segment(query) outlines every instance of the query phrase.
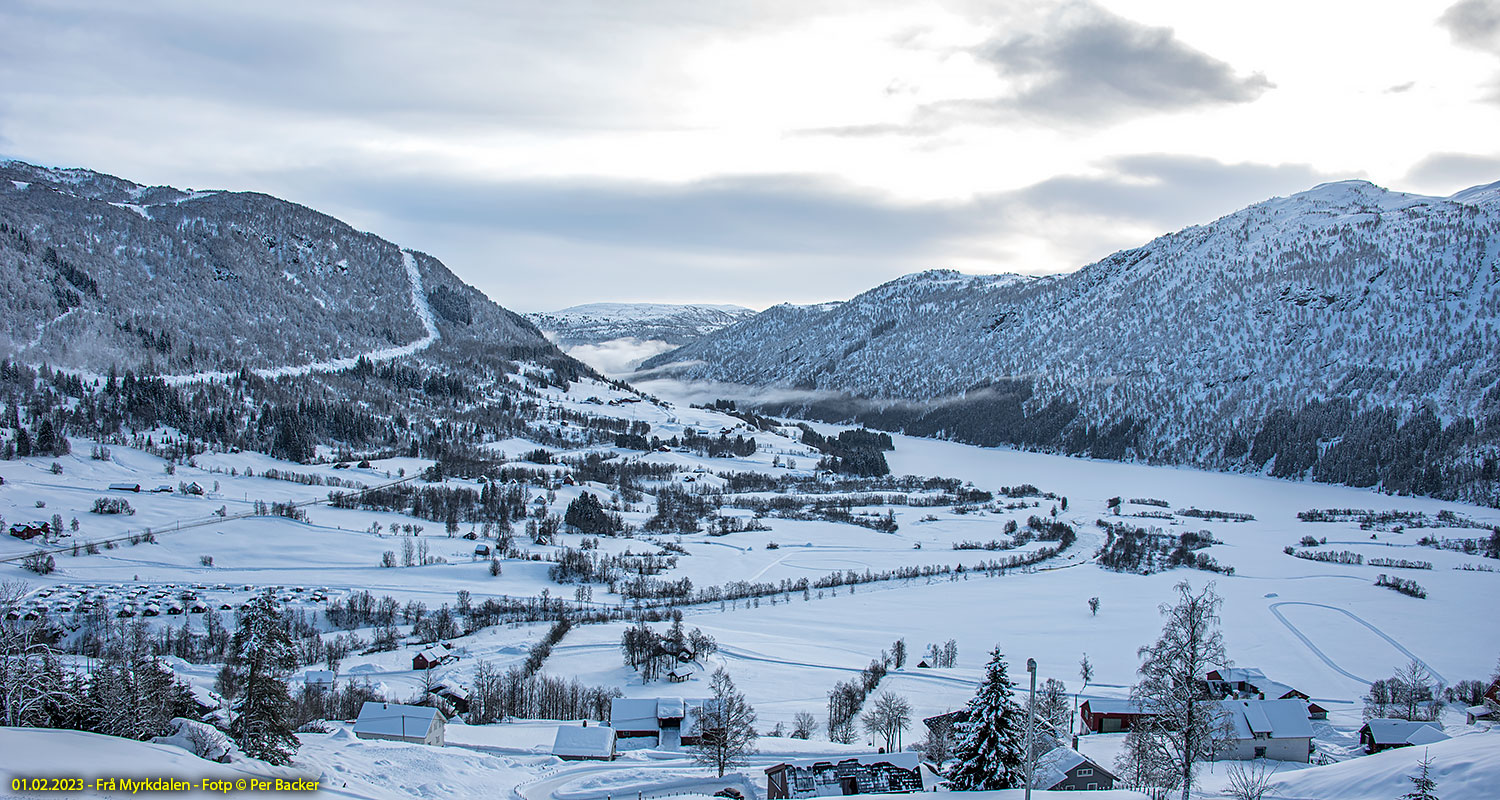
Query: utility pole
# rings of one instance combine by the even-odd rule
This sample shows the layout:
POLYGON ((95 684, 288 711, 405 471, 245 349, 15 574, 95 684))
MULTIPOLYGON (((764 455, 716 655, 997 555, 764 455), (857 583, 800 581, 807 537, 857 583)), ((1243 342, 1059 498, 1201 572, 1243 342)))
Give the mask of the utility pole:
POLYGON ((1030 678, 1029 698, 1027 709, 1027 724, 1025 742, 1024 796, 1025 800, 1031 800, 1032 776, 1034 768, 1032 755, 1033 751, 1033 732, 1035 724, 1035 696, 1037 663, 1034 658, 1028 658, 1026 665, 1030 678))

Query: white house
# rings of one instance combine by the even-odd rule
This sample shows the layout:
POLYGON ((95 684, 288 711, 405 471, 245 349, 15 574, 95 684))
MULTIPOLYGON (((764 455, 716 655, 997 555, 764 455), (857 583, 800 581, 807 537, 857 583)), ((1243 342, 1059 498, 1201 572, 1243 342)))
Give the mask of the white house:
POLYGON ((1243 760, 1263 758, 1306 763, 1310 761, 1313 735, 1306 702, 1296 699, 1260 700, 1237 700, 1228 699, 1219 701, 1221 712, 1227 717, 1232 733, 1221 751, 1221 758, 1243 760))
POLYGON ((444 746, 446 719, 438 708, 366 701, 363 705, 353 730, 357 738, 399 741, 439 746, 444 746))
POLYGON ((613 728, 602 726, 588 726, 586 722, 584 726, 564 725, 558 728, 551 754, 565 760, 614 760, 616 751, 616 732, 613 728))

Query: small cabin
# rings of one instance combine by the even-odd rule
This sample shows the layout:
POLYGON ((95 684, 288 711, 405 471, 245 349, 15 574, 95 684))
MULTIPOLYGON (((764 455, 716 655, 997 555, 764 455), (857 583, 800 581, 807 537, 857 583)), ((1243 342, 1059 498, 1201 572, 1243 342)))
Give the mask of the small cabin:
POLYGON ((1075 750, 1067 747, 1057 747, 1039 758, 1034 767, 1031 788, 1051 791, 1110 790, 1115 788, 1116 776, 1075 750))
POLYGON ((1427 745, 1452 738, 1435 722, 1421 722, 1384 718, 1375 718, 1367 721, 1359 730, 1359 737, 1367 752, 1371 754, 1388 749, 1419 745, 1427 745))
POLYGON ((486 544, 480 544, 475 546, 473 553, 478 557, 487 557, 491 555, 491 548, 486 544))
POLYGON ((9 535, 23 540, 27 540, 38 537, 45 537, 51 533, 51 524, 42 520, 22 523, 14 523, 9 528, 9 535))
POLYGON ((137 483, 113 483, 108 486, 110 491, 116 491, 137 493, 141 493, 141 486, 137 483))
POLYGON ((366 701, 363 705, 353 728, 355 736, 362 739, 385 740, 440 746, 445 745, 445 728, 447 719, 438 708, 366 701))
POLYGON ((613 761, 616 754, 616 733, 614 729, 603 726, 589 726, 586 721, 583 726, 564 725, 558 728, 551 754, 563 760, 575 761, 586 760, 613 761))
POLYGON ((1146 712, 1138 705, 1122 699, 1092 698, 1084 701, 1079 710, 1084 728, 1095 733, 1109 733, 1129 730, 1145 718, 1153 715, 1146 712))

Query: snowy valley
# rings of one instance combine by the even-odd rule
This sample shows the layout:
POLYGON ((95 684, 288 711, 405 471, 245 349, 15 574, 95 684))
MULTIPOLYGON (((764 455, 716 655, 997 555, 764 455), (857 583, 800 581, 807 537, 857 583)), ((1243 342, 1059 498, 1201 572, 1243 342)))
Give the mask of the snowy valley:
MULTIPOLYGON (((694 795, 758 800, 921 789, 988 789, 963 777, 989 719, 1008 742, 987 774, 1114 800, 1162 795, 1173 783, 1141 743, 1174 735, 1164 707, 1184 697, 1230 725, 1200 749, 1192 797, 1232 797, 1249 764, 1283 800, 1396 798, 1424 757, 1446 800, 1490 797, 1500 774, 1500 630, 1484 617, 1500 595, 1500 513, 1494 502, 1496 224, 1492 188, 1435 200, 1342 183, 1262 204, 1058 278, 913 274, 841 304, 767 309, 601 303, 523 319, 462 282, 436 260, 273 197, 144 187, 97 173, 0 165, 0 265, 11 279, 0 381, 0 703, 0 772, 19 796, 43 794, 40 777, 318 781, 319 791, 364 799, 508 794, 519 800, 603 800, 694 795), (1172 610, 1197 597, 1222 640, 1172 693, 1146 686, 1172 610), (1030 728, 1035 769, 1015 762, 1021 727, 1030 728), (1036 712, 1025 714, 1028 659, 1036 661, 1036 712), (636 360, 681 345, 623 383, 636 360)), ((1007 788, 974 800, 1021 797, 1007 788)))

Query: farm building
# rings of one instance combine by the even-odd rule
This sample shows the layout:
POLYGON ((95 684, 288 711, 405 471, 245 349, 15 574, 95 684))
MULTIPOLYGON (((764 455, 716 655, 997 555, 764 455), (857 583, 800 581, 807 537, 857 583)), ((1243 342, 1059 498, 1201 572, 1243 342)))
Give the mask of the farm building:
POLYGON ((1213 696, 1219 698, 1260 694, 1259 686, 1269 680, 1263 671, 1257 668, 1243 667, 1226 667, 1208 671, 1203 679, 1213 696))
POLYGON ((1083 702, 1080 708, 1080 714, 1084 728, 1095 733, 1109 733, 1129 730, 1145 717, 1153 715, 1147 713, 1138 705, 1124 699, 1102 698, 1092 698, 1083 702))
POLYGON ((386 740, 441 746, 445 745, 445 728, 447 720, 439 710, 433 707, 373 702, 364 702, 353 729, 356 736, 363 739, 386 740))
POLYGON ((564 725, 558 728, 551 754, 564 760, 611 760, 615 759, 616 730, 603 726, 588 726, 586 722, 583 726, 564 725))
POLYGON ((470 706, 470 694, 469 690, 459 685, 439 682, 427 689, 428 693, 436 696, 447 702, 454 712, 460 714, 468 713, 470 706))
POLYGON ((700 719, 704 705, 711 701, 704 699, 662 698, 614 698, 611 702, 610 725, 618 739, 653 738, 657 745, 670 747, 676 744, 691 746, 697 744, 701 738, 700 719))
POLYGON ((1312 731, 1306 703, 1297 699, 1272 700, 1220 700, 1220 709, 1227 716, 1233 732, 1221 751, 1223 758, 1242 760, 1265 758, 1275 760, 1309 763, 1312 750, 1312 731))
POLYGON ((1040 757, 1035 764, 1031 788, 1053 791, 1094 790, 1109 790, 1114 788, 1115 776, 1075 750, 1067 747, 1057 747, 1040 757))
POLYGON ((137 493, 141 492, 141 486, 137 483, 114 483, 109 485, 108 489, 111 491, 120 491, 137 493))
POLYGON ((413 657, 413 670, 424 670, 431 669, 441 664, 457 660, 457 656, 452 653, 448 645, 440 643, 424 649, 413 657))
POLYGON ((1397 719, 1375 718, 1367 721, 1359 730, 1360 740, 1367 752, 1372 754, 1383 750, 1416 745, 1424 745, 1452 738, 1444 732, 1436 722, 1417 722, 1397 719))
POLYGON ((25 540, 39 537, 44 537, 51 533, 51 526, 49 522, 41 521, 33 521, 22 523, 14 523, 9 528, 9 535, 25 540))
POLYGON ((835 761, 821 760, 786 762, 767 768, 767 800, 776 800, 861 794, 920 792, 923 788, 920 758, 915 752, 867 754, 835 761))

